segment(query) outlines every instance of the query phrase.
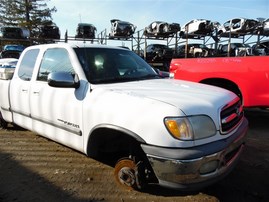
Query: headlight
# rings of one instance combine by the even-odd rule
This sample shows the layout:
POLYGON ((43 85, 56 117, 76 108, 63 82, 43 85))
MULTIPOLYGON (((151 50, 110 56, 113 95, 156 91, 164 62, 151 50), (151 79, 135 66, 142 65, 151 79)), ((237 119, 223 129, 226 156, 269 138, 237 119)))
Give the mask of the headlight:
POLYGON ((214 123, 210 117, 203 115, 198 115, 200 116, 180 117, 173 117, 165 118, 164 122, 168 130, 172 135, 174 137, 181 140, 194 140, 206 138, 212 136, 216 134, 216 128, 214 123))

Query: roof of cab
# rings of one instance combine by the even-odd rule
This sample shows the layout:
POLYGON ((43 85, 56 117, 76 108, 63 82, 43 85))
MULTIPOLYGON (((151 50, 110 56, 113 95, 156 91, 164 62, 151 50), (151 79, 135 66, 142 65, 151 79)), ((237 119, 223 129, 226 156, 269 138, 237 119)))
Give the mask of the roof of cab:
POLYGON ((43 44, 30 46, 26 49, 33 48, 51 48, 68 48, 66 47, 73 48, 100 48, 117 49, 121 49, 128 50, 128 49, 120 47, 114 46, 105 45, 99 44, 87 44, 82 42, 80 43, 61 43, 47 44, 43 44))

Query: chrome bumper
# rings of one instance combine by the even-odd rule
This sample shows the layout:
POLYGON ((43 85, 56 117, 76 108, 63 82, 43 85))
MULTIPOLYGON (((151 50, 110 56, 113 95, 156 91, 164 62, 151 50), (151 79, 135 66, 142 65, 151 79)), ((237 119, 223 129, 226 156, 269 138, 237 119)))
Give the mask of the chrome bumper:
POLYGON ((172 188, 191 190, 203 187, 213 183, 223 177, 231 171, 238 161, 243 149, 248 126, 248 121, 245 119, 238 129, 236 133, 226 139, 209 144, 186 149, 180 149, 176 148, 172 149, 162 148, 157 149, 147 145, 141 145, 147 156, 160 185, 172 188), (165 153, 165 156, 161 155, 165 153))

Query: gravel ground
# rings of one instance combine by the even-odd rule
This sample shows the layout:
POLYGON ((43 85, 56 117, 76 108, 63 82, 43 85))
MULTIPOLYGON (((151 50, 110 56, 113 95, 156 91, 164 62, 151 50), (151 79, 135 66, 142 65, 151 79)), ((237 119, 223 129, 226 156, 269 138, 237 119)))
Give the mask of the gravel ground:
POLYGON ((0 130, 0 201, 6 202, 23 201, 32 202, 41 201, 73 201, 71 202, 88 201, 153 201, 157 202, 162 201, 210 201, 246 201, 252 202, 269 201, 269 122, 269 111, 253 109, 246 111, 246 116, 249 121, 249 128, 246 147, 242 157, 238 165, 226 178, 211 186, 194 193, 181 192, 174 190, 166 189, 155 185, 151 185, 141 192, 137 191, 128 191, 118 186, 115 181, 113 175, 113 168, 66 147, 39 136, 34 133, 20 129, 11 127, 7 130, 0 130))

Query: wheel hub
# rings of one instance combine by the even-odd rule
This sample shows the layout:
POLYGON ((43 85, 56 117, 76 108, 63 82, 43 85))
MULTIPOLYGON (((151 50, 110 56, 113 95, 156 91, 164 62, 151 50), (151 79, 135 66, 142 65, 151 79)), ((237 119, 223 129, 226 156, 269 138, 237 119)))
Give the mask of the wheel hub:
POLYGON ((121 183, 131 187, 135 184, 135 179, 136 181, 134 170, 130 168, 126 167, 124 167, 118 172, 118 176, 119 180, 121 183))
POLYGON ((115 166, 114 175, 118 183, 128 189, 136 189, 138 186, 138 176, 137 167, 135 163, 132 159, 127 158, 119 161, 118 162, 115 166))

